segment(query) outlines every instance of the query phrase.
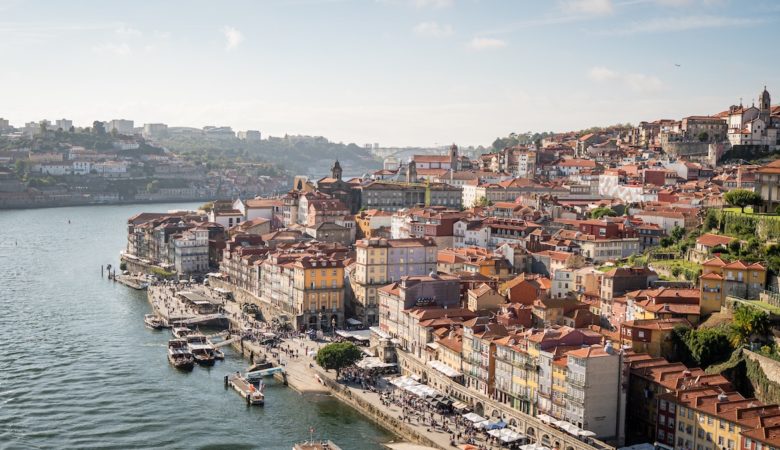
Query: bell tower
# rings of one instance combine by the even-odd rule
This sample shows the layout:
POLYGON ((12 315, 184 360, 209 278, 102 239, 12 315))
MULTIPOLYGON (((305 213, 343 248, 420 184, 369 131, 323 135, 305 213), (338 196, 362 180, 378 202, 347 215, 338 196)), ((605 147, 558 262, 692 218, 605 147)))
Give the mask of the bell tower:
POLYGON ((771 112, 771 96, 764 85, 764 90, 760 93, 759 98, 759 106, 758 104, 759 112, 759 117, 764 121, 767 126, 769 125, 770 116, 771 112))
POLYGON ((331 170, 333 179, 340 181, 342 180, 342 169, 338 160, 336 160, 331 170))

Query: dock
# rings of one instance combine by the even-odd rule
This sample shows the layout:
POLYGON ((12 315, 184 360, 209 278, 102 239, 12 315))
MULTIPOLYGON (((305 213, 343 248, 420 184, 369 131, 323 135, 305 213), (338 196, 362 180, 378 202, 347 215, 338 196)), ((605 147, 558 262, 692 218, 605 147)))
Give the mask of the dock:
POLYGON ((249 382, 238 374, 225 375, 225 387, 231 387, 243 398, 244 398, 248 405, 263 405, 264 401, 262 392, 257 389, 249 382))
POLYGON ((136 277, 127 275, 116 275, 113 279, 118 282, 133 289, 138 290, 143 290, 147 289, 148 285, 147 281, 141 278, 136 277))

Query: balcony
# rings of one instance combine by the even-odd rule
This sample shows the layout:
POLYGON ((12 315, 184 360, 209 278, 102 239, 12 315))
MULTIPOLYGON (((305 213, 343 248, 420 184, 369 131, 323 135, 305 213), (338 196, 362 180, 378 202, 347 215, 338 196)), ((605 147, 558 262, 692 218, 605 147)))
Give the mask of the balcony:
POLYGON ((574 386, 576 386, 582 388, 586 388, 587 384, 584 379, 582 379, 578 377, 573 377, 567 376, 565 380, 567 384, 574 386))
POLYGON ((552 403, 559 406, 565 407, 567 404, 566 400, 562 397, 557 395, 553 395, 552 398, 552 403))
POLYGON ((567 392, 565 395, 565 399, 568 401, 575 403, 579 405, 584 405, 584 398, 581 398, 578 396, 573 395, 567 392))

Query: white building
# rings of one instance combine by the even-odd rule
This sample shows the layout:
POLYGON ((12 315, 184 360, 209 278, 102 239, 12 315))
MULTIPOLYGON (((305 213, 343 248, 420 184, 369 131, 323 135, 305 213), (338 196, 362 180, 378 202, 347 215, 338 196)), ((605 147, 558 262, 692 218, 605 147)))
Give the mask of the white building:
POLYGON ((72 167, 70 163, 41 163, 33 166, 33 171, 39 172, 42 174, 57 176, 69 175, 72 171, 72 167))
POLYGON ((94 170, 98 175, 109 178, 119 178, 124 176, 127 172, 128 167, 127 164, 128 163, 116 161, 108 161, 106 162, 96 163, 92 165, 92 170, 94 170))
POLYGON ((239 131, 237 134, 238 139, 250 142, 256 142, 261 140, 261 132, 257 130, 247 130, 245 131, 239 131))
POLYGON ((166 135, 168 130, 168 126, 163 123, 148 123, 143 126, 142 136, 147 139, 152 139, 162 137, 166 135))
POLYGON ((87 175, 91 172, 92 163, 89 161, 72 161, 72 170, 74 174, 79 175, 87 175))
POLYGON ((727 118, 728 130, 727 136, 731 145, 767 145, 771 149, 780 149, 780 118, 772 115, 771 98, 765 86, 758 98, 758 106, 743 107, 742 105, 733 106, 729 109, 727 118))
POLYGON ((73 125, 73 124, 72 120, 64 119, 59 119, 55 121, 55 130, 59 130, 68 131, 73 125))
POLYGON ((126 135, 130 135, 130 136, 134 134, 134 121, 130 120, 122 119, 115 119, 106 123, 106 132, 110 133, 115 130, 119 134, 126 135))
POLYGON ((195 228, 184 232, 173 238, 174 256, 174 265, 176 272, 180 274, 203 273, 209 270, 209 250, 208 229, 203 229, 195 228))
POLYGON ((460 220, 453 225, 453 246, 457 248, 459 247, 478 246, 478 247, 487 248, 490 240, 490 227, 481 222, 477 222, 465 220, 460 220))
POLYGON ((604 440, 615 437, 619 432, 617 428, 619 404, 617 394, 620 390, 620 358, 609 342, 603 347, 597 345, 567 352, 566 397, 566 420, 580 428, 594 432, 599 438, 604 440))

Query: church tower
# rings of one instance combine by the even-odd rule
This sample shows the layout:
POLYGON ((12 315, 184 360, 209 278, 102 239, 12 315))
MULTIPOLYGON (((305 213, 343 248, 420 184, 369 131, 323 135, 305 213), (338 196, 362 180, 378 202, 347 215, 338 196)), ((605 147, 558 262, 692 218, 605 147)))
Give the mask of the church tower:
POLYGON ((406 175, 406 179, 407 183, 415 183, 418 181, 417 178, 416 164, 414 160, 409 161, 409 162, 407 166, 406 175))
POLYGON ((759 118, 764 121, 765 124, 769 125, 769 123, 771 112, 771 100, 770 95, 765 86, 764 85, 764 89, 759 96, 759 103, 758 107, 759 109, 759 118))
POLYGON ((338 160, 336 160, 331 170, 332 172, 332 176, 335 180, 340 181, 342 180, 342 169, 338 160))
POLYGON ((460 169, 458 166, 459 164, 458 148, 456 144, 454 142, 450 148, 450 165, 451 171, 456 171, 460 169))

